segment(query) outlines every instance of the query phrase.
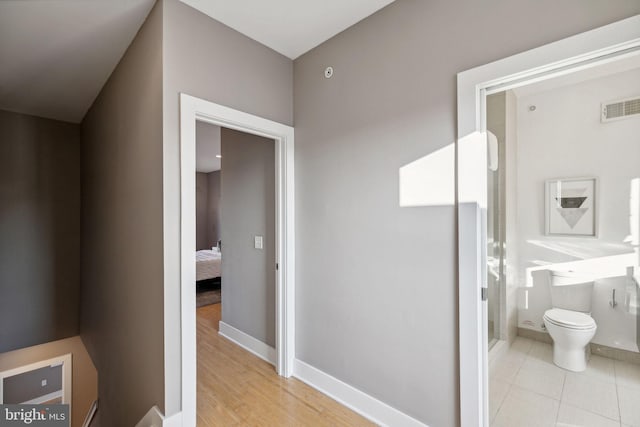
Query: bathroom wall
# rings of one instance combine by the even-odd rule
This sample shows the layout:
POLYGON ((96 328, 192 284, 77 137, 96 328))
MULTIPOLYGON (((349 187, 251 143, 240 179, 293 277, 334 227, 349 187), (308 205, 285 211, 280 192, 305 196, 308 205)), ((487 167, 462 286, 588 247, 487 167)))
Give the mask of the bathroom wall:
MULTIPOLYGON (((592 315, 597 324, 598 329, 591 343, 631 351, 638 351, 637 335, 638 331, 636 308, 638 294, 637 287, 625 273, 626 267, 632 263, 634 258, 634 254, 625 254, 564 263, 553 264, 554 269, 569 271, 583 272, 588 275, 596 277, 593 294, 592 315), (616 300, 618 304, 615 308, 610 306, 614 288, 616 292, 616 300)), ((529 268, 531 278, 531 288, 521 288, 521 305, 518 311, 519 327, 540 331, 544 331, 542 317, 545 311, 551 307, 551 301, 549 289, 550 274, 547 266, 529 268)))
POLYGON ((518 97, 517 102, 517 224, 517 235, 519 259, 518 279, 519 285, 533 287, 522 292, 518 326, 541 330, 543 312, 551 306, 547 274, 538 272, 539 268, 580 269, 592 272, 596 277, 592 314, 598 325, 598 332, 593 342, 637 351, 635 319, 623 302, 615 308, 610 308, 611 291, 615 288, 620 299, 636 297, 627 292, 626 266, 634 264, 634 256, 626 256, 633 250, 628 241, 630 230, 629 216, 631 180, 640 176, 640 145, 637 140, 640 129, 640 118, 632 118, 606 123, 600 122, 600 106, 602 102, 633 96, 640 93, 640 70, 634 70, 546 91, 518 97), (598 237, 568 237, 546 236, 544 212, 545 180, 560 177, 597 177, 599 186, 596 197, 598 237))
POLYGON ((505 231, 506 235, 505 254, 505 270, 506 284, 505 291, 506 308, 502 322, 506 325, 507 339, 511 344, 517 335, 518 313, 518 280, 519 254, 517 241, 518 231, 518 197, 517 169, 516 165, 518 160, 517 143, 517 99, 513 91, 506 91, 505 96, 505 190, 506 194, 505 207, 505 231), (516 242, 514 245, 509 242, 516 242))
POLYGON ((493 293, 491 288, 494 281, 489 276, 489 321, 497 321, 500 326, 500 338, 512 343, 517 335, 517 271, 518 267, 517 244, 510 245, 509 242, 517 242, 517 187, 516 164, 517 154, 516 99, 513 91, 506 91, 487 97, 487 129, 497 137, 499 156, 498 172, 489 173, 488 180, 490 188, 494 185, 492 180, 499 179, 499 183, 493 187, 495 192, 499 192, 503 195, 493 201, 492 210, 500 214, 495 216, 489 215, 491 222, 488 226, 488 233, 493 233, 498 230, 503 249, 503 283, 493 293))
MULTIPOLYGON (((500 271, 500 264, 496 265, 495 262, 500 262, 500 244, 503 237, 504 207, 501 203, 504 199, 503 190, 504 174, 503 165, 499 163, 497 171, 487 170, 488 203, 487 220, 487 227, 488 245, 487 250, 488 256, 495 260, 493 269, 494 274, 488 274, 487 285, 489 293, 488 304, 489 336, 492 336, 491 328, 497 325, 496 338, 501 339, 507 338, 500 319, 502 311, 501 306, 504 301, 502 291, 504 287, 499 278, 494 275, 500 271)), ((498 145, 499 159, 503 161, 505 141, 505 121, 506 117, 505 110, 506 105, 505 92, 501 92, 487 97, 486 103, 487 113, 487 130, 496 137, 498 145)))

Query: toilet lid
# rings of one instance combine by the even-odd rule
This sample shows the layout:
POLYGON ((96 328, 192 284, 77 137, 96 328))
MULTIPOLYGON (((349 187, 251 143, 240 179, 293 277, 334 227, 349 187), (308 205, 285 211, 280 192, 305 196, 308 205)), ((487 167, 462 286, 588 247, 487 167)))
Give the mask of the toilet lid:
POLYGON ((561 309, 551 309, 546 311, 544 316, 546 320, 559 326, 575 329, 588 329, 596 327, 596 324, 593 318, 587 314, 580 312, 561 309))

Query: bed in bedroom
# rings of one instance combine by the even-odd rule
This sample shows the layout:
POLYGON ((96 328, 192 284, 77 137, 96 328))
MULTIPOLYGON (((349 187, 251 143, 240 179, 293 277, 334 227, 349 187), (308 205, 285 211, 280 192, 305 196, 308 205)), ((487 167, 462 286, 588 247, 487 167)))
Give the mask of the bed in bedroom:
POLYGON ((221 302, 221 253, 216 249, 211 250, 201 250, 196 252, 196 306, 200 307, 221 302))
POLYGON ((216 249, 212 250, 200 250, 196 252, 196 281, 199 282, 219 278, 221 277, 221 253, 216 249))

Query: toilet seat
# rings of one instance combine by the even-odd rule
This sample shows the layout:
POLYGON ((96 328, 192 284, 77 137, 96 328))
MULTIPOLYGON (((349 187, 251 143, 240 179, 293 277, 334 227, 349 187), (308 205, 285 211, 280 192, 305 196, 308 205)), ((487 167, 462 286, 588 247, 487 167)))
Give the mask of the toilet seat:
POLYGON ((578 330, 587 330, 596 328, 595 320, 589 315, 585 313, 574 311, 554 308, 546 311, 544 315, 544 320, 563 328, 578 330))

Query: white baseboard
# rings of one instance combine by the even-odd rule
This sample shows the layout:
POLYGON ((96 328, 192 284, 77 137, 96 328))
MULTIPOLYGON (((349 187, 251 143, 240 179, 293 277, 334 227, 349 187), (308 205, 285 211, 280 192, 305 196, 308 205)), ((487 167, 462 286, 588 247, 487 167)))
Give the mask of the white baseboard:
MULTIPOLYGON (((399 427, 428 427, 427 425, 379 400, 302 361, 295 359, 293 376, 380 426, 399 427)), ((221 321, 219 334, 256 355, 269 363, 275 364, 275 349, 227 324, 221 321)), ((135 427, 182 427, 182 413, 180 412, 165 418, 155 405, 135 427)))
POLYGON ((82 425, 82 427, 89 427, 93 421, 96 412, 98 407, 98 400, 94 400, 89 410, 86 415, 82 425))
POLYGON ((375 398, 308 364, 297 359, 294 359, 294 376, 309 385, 356 412, 380 426, 403 427, 429 427, 423 423, 375 398))
POLYGON ((275 366, 277 361, 276 350, 272 347, 253 337, 221 321, 219 323, 219 334, 229 340, 271 364, 275 366))

